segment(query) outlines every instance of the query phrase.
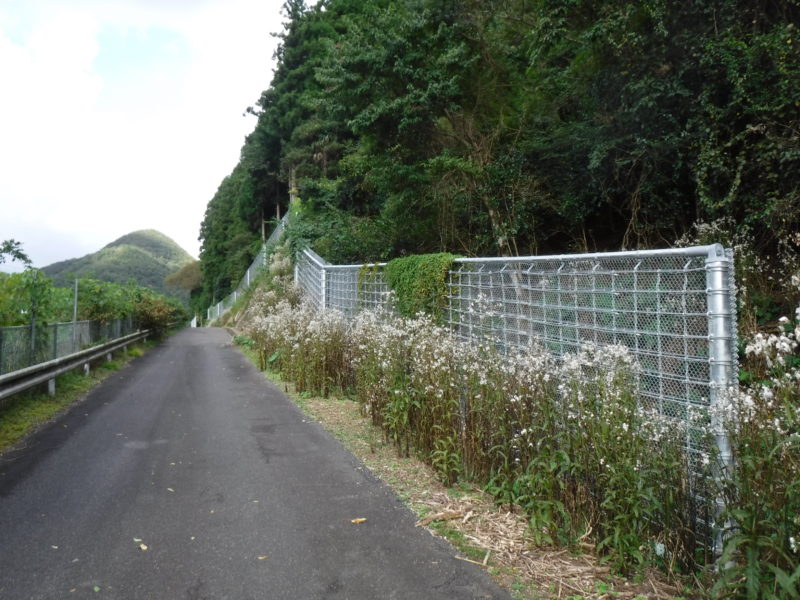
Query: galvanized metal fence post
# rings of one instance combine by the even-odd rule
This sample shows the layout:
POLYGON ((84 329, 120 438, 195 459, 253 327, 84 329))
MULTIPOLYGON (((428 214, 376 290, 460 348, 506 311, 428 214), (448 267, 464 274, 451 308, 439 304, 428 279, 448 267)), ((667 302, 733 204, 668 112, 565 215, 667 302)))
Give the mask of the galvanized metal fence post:
MULTIPOLYGON (((736 351, 734 322, 733 299, 734 291, 731 286, 732 258, 728 256, 721 245, 717 244, 710 248, 706 262, 708 311, 709 365, 710 384, 709 389, 709 405, 711 413, 711 423, 719 458, 719 469, 718 478, 724 478, 733 468, 733 457, 729 440, 725 431, 725 418, 726 396, 734 382, 735 363, 734 352, 736 351)), ((715 551, 717 556, 721 555, 724 541, 722 530, 715 533, 715 551)), ((717 515, 724 509, 724 500, 718 497, 716 501, 717 515)))
POLYGON ((324 266, 321 268, 320 285, 321 283, 320 304, 320 309, 324 309, 327 308, 327 283, 326 270, 324 266))

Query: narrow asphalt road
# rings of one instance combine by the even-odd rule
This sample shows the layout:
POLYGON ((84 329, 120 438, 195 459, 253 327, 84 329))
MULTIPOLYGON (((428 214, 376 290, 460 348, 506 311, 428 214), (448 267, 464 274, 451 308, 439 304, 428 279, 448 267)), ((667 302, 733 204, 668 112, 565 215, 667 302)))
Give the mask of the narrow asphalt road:
POLYGON ((414 515, 376 478, 315 423, 308 419, 231 345, 228 332, 218 329, 190 329, 180 332, 98 386, 83 403, 30 439, 24 448, 0 458, 0 599, 116 598, 121 599, 438 599, 509 598, 477 566, 455 559, 452 548, 415 525, 414 515))

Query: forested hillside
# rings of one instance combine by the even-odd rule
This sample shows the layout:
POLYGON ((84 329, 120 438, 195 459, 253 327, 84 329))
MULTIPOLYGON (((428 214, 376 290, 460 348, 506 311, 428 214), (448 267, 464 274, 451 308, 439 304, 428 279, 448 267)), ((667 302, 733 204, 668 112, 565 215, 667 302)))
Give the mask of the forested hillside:
POLYGON ((291 184, 302 198, 302 217, 293 232, 310 240, 318 252, 333 262, 385 259, 411 253, 446 251, 467 255, 503 255, 666 247, 691 240, 736 245, 775 290, 798 265, 800 246, 800 54, 799 0, 711 0, 700 2, 582 0, 324 0, 315 4, 288 0, 275 73, 267 90, 250 110, 258 121, 244 143, 240 161, 209 203, 200 234, 205 301, 218 300, 234 285, 258 248, 262 221, 285 209, 291 184))
MULTIPOLYGON (((176 291, 167 287, 165 279, 193 261, 190 255, 167 236, 155 230, 141 230, 123 236, 96 252, 82 257, 54 263, 43 268, 43 273, 52 278, 56 286, 69 287, 75 278, 93 278, 101 281, 124 284, 130 280, 161 293, 176 295, 176 291)), ((189 294, 181 292, 181 297, 185 300, 189 294)))

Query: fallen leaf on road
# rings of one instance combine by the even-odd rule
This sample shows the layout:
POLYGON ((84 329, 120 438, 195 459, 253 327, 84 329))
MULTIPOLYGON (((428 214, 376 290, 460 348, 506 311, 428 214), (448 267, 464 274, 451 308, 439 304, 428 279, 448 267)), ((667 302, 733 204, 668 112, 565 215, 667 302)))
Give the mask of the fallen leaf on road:
POLYGON ((174 492, 175 490, 171 488, 168 487, 167 489, 166 487, 167 491, 175 493, 174 492))
POLYGON ((52 550, 53 549, 56 549, 56 551, 59 547, 55 545, 51 545, 52 550))
POLYGON ((148 550, 148 546, 143 543, 142 542, 139 546, 139 548, 143 551, 144 551, 148 550))
POLYGON ((268 559, 268 556, 258 556, 257 559, 260 560, 264 560, 268 559))
POLYGON ((143 541, 142 539, 134 537, 133 540, 134 542, 139 543, 143 541))
POLYGON ((351 523, 356 524, 360 524, 368 520, 365 518, 356 518, 351 520, 351 523))
POLYGON ((101 588, 99 586, 95 585, 93 588, 93 591, 96 593, 100 592, 101 588))

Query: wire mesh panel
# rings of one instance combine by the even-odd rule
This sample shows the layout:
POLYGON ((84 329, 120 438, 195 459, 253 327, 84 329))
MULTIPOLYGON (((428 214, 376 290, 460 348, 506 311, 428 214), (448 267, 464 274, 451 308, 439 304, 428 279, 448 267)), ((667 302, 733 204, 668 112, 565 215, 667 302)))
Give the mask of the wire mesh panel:
POLYGON ((383 275, 384 264, 329 266, 325 268, 326 294, 326 307, 336 309, 349 316, 353 315, 362 310, 391 310, 391 294, 383 275))
MULTIPOLYGON (((709 448, 701 446, 707 438, 691 425, 694 408, 705 409, 713 405, 720 390, 736 383, 736 318, 732 252, 717 245, 671 250, 535 257, 457 259, 449 274, 447 322, 454 334, 467 341, 488 340, 502 350, 541 344, 558 358, 578 351, 583 344, 622 345, 633 354, 640 368, 640 403, 664 416, 687 423, 685 444, 692 472, 709 448)), ((309 250, 298 258, 295 281, 318 308, 334 308, 351 315, 362 309, 391 307, 391 294, 383 275, 385 265, 331 265, 309 250)), ((691 485, 700 532, 710 544, 714 500, 705 493, 705 481, 695 478, 691 485)), ((723 459, 730 453, 723 435, 715 441, 723 459)))
POLYGON ((136 328, 132 316, 106 322, 85 321, 47 324, 36 326, 33 343, 31 339, 32 328, 28 325, 0 328, 0 374, 12 372, 29 366, 65 356, 95 344, 119 338, 134 332, 136 328))
MULTIPOLYGON (((714 404, 719 390, 736 383, 736 326, 732 252, 713 246, 662 251, 500 259, 457 259, 449 276, 450 289, 448 323, 457 336, 466 340, 487 339, 502 349, 541 344, 557 357, 576 352, 583 343, 624 345, 635 357, 640 368, 639 385, 640 403, 664 416, 687 424, 685 442, 690 471, 696 474, 689 485, 695 499, 695 517, 706 544, 711 546, 714 500, 705 492, 707 480, 695 476, 702 471, 699 466, 710 450, 692 418, 714 404)), ((720 433, 715 444, 725 460, 727 441, 720 433)))
POLYGON ((30 351, 31 346, 30 337, 31 328, 28 326, 13 326, 0 328, 0 374, 11 372, 25 367, 30 365, 31 356, 30 351))
POLYGON ((338 310, 349 316, 354 315, 360 309, 358 287, 360 266, 340 266, 334 269, 330 268, 325 268, 325 307, 338 310))
POLYGON ((394 297, 384 277, 385 263, 378 263, 380 264, 368 265, 361 269, 358 285, 359 309, 392 312, 394 311, 394 297))
POLYGON ((325 273, 324 269, 325 261, 310 250, 305 250, 297 256, 295 271, 295 282, 304 292, 305 296, 319 309, 325 308, 325 273))
POLYGON ((450 274, 449 324, 458 336, 465 339, 490 339, 502 347, 523 347, 539 342, 557 357, 574 352, 584 343, 624 345, 635 355, 642 369, 641 382, 642 400, 666 415, 685 419, 690 405, 708 405, 710 380, 709 363, 708 301, 706 290, 706 254, 618 254, 551 258, 517 258, 505 260, 457 260, 450 274))
MULTIPOLYGON (((633 353, 641 368, 641 400, 665 415, 685 419, 691 406, 708 406, 719 375, 712 376, 712 366, 723 359, 732 368, 736 362, 735 307, 732 254, 716 245, 673 250, 516 258, 456 259, 449 278, 449 307, 447 321, 456 335, 466 340, 489 339, 503 349, 540 343, 556 356, 576 352, 583 343, 624 345, 633 353), (723 318, 726 322, 723 357, 709 353, 715 341, 712 335, 709 278, 709 263, 722 261, 725 272, 718 292, 726 295, 723 318)), ((308 249, 298 258, 296 281, 318 308, 335 308, 349 315, 363 309, 389 306, 391 294, 383 276, 384 265, 332 265, 308 249)))
MULTIPOLYGON (((641 368, 641 401, 666 416, 687 419, 692 406, 707 407, 721 376, 712 374, 712 365, 722 359, 711 357, 709 261, 716 259, 727 261, 724 285, 728 305, 722 317, 727 321, 724 359, 732 367, 736 364, 735 308, 732 255, 717 245, 673 250, 517 258, 457 259, 449 277, 449 307, 447 321, 456 335, 466 340, 489 339, 503 349, 540 343, 557 357, 576 352, 583 343, 624 345, 634 354, 641 368)), ((390 308, 392 296, 383 276, 384 265, 332 265, 308 249, 297 258, 296 281, 317 308, 335 308, 349 315, 366 308, 390 308)), ((730 372, 724 378, 736 379, 730 372)))

